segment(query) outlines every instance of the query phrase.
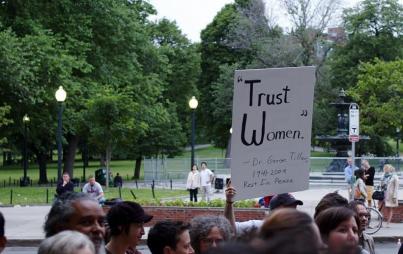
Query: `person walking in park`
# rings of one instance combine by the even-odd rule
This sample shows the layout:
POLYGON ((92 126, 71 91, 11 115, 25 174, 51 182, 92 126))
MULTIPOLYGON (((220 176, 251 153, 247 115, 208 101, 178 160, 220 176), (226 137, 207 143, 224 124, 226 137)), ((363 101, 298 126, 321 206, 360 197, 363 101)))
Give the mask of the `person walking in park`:
POLYGON ((61 180, 58 182, 56 190, 57 196, 58 197, 65 193, 66 192, 73 192, 74 190, 74 185, 70 180, 70 176, 68 172, 64 172, 61 180))
POLYGON ((202 196, 202 200, 205 201, 209 202, 211 198, 211 184, 214 177, 214 175, 211 170, 207 168, 207 164, 206 162, 202 162, 201 165, 201 169, 200 174, 201 182, 202 196))
POLYGON ((353 161, 351 157, 350 157, 348 158, 347 159, 347 165, 344 170, 345 182, 346 180, 349 195, 349 199, 350 201, 353 200, 353 191, 354 187, 355 177, 354 173, 356 169, 359 169, 353 163, 353 161))
MULTIPOLYGON (((385 190, 384 199, 383 201, 386 209, 385 213, 387 221, 387 223, 386 227, 389 227, 393 214, 393 209, 398 206, 398 201, 397 196, 398 198, 399 179, 397 175, 395 173, 395 169, 392 165, 388 164, 385 164, 383 170, 384 170, 384 174, 381 181, 381 185, 385 190)), ((380 206, 382 207, 382 203, 380 206)))
POLYGON ((368 206, 371 207, 372 205, 372 197, 374 190, 374 184, 375 168, 371 166, 370 165, 368 161, 368 160, 363 159, 361 163, 361 166, 365 173, 365 182, 367 194, 367 198, 368 206))
POLYGON ((355 171, 356 179, 357 179, 354 186, 354 200, 359 200, 363 202, 365 202, 367 199, 367 193, 366 186, 364 180, 364 170, 362 169, 360 169, 355 171))
POLYGON ((95 246, 96 254, 105 253, 104 245, 105 229, 105 215, 97 200, 85 193, 79 192, 68 192, 59 197, 59 198, 52 206, 46 218, 44 229, 46 238, 53 236, 62 231, 71 230, 80 232, 88 236, 95 246))
POLYGON ((99 183, 95 181, 95 177, 91 175, 91 176, 88 177, 88 183, 85 184, 82 190, 83 193, 86 193, 97 200, 98 200, 99 204, 103 204, 105 201, 103 189, 99 183))
POLYGON ((191 170, 188 175, 187 181, 186 188, 190 193, 190 201, 193 202, 197 202, 197 198, 198 190, 200 187, 201 180, 200 178, 200 174, 198 170, 197 165, 193 165, 191 170))

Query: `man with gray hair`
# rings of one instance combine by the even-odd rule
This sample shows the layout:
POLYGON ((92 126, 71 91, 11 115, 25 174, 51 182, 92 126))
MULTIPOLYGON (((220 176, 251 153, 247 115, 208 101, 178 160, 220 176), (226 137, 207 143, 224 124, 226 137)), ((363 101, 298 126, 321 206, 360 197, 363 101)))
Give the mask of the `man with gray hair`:
POLYGON ((69 230, 78 231, 88 236, 93 243, 97 254, 104 253, 105 219, 105 215, 97 200, 84 193, 76 192, 67 192, 60 197, 52 206, 47 216, 44 226, 46 237, 50 237, 64 230, 69 230))

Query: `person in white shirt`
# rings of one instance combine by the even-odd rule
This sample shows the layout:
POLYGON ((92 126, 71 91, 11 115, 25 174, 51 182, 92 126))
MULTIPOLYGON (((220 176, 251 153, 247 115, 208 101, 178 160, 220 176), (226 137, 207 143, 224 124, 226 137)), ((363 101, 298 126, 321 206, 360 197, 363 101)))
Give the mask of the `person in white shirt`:
POLYGON ((89 194, 92 197, 98 200, 99 203, 102 204, 105 202, 104 194, 103 190, 101 186, 97 181, 96 183, 95 177, 91 176, 89 176, 88 181, 89 182, 85 184, 82 190, 82 192, 89 194))
POLYGON ((200 173, 201 183, 202 196, 202 200, 205 201, 209 202, 211 198, 211 185, 214 175, 211 170, 207 168, 207 164, 206 162, 202 162, 201 165, 201 169, 200 173))
POLYGON ((191 170, 188 175, 187 181, 186 188, 190 193, 190 201, 193 202, 197 202, 198 187, 199 189, 200 187, 200 173, 199 173, 197 165, 193 165, 191 170))

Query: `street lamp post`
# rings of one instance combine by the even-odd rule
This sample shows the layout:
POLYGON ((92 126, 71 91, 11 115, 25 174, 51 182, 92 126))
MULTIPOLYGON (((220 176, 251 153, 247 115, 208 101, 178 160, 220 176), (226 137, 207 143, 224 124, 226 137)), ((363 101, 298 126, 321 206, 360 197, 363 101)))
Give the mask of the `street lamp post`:
POLYGON ((23 177, 20 184, 22 186, 28 186, 28 183, 29 181, 27 177, 28 160, 27 143, 27 124, 28 124, 30 120, 28 116, 28 115, 25 114, 23 117, 24 129, 24 137, 23 156, 24 156, 23 163, 23 177))
POLYGON ((194 164, 194 153, 195 135, 195 111, 198 105, 198 102, 194 95, 189 101, 189 107, 191 108, 192 112, 192 122, 191 139, 191 167, 189 168, 192 168, 194 164))
POLYGON ((400 134, 400 128, 398 127, 396 127, 396 149, 397 165, 397 169, 399 172, 400 168, 400 157, 399 142, 401 137, 400 134))
POLYGON ((62 86, 59 86, 59 88, 56 92, 55 95, 56 99, 59 104, 58 117, 57 141, 58 151, 58 163, 57 178, 58 182, 61 178, 62 166, 62 121, 63 103, 65 100, 67 95, 65 90, 64 90, 62 86))

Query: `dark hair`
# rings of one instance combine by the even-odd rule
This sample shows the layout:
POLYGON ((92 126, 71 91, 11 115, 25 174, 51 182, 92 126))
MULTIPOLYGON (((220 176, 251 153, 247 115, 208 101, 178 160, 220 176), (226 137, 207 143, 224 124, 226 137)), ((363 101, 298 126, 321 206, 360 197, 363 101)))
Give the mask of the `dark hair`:
POLYGON ((357 169, 359 170, 355 170, 354 175, 358 178, 359 178, 363 179, 364 177, 364 175, 365 173, 363 169, 357 169))
POLYGON ((2 213, 0 211, 0 237, 4 236, 5 219, 2 213))
POLYGON ((180 221, 160 221, 155 224, 149 231, 147 239, 147 244, 152 254, 164 254, 164 247, 168 246, 174 250, 176 250, 176 246, 179 241, 180 235, 186 230, 190 230, 190 224, 180 221))
MULTIPOLYGON (((350 201, 349 205, 348 203, 348 208, 352 209, 356 214, 356 215, 359 219, 358 206, 360 205, 364 207, 365 209, 365 205, 364 202, 363 202, 359 200, 352 200, 354 201, 350 201)), ((366 228, 361 228, 361 223, 359 223, 358 226, 360 232, 361 232, 366 228)))
POLYGON ((318 214, 327 209, 333 207, 347 207, 348 205, 348 200, 336 192, 332 192, 325 195, 319 202, 315 208, 315 212, 314 217, 315 219, 318 215, 318 214))
POLYGON ((197 164, 193 164, 190 170, 191 171, 192 171, 194 166, 196 166, 197 171, 198 169, 198 168, 197 164))
POLYGON ((202 162, 201 163, 202 166, 204 164, 206 166, 207 166, 207 162, 204 161, 202 162))
POLYGON ((315 230, 315 225, 313 219, 307 214, 298 210, 289 208, 278 208, 270 216, 266 218, 260 230, 259 237, 266 243, 262 245, 265 253, 299 254, 301 253, 312 254, 319 253, 319 249, 321 240, 315 230), (288 244, 291 240, 292 244, 288 244))
POLYGON ((94 202, 98 204, 98 201, 86 193, 78 192, 67 192, 62 194, 59 198, 55 200, 48 214, 44 225, 44 229, 46 237, 52 236, 63 230, 69 228, 69 224, 71 216, 75 213, 75 209, 72 204, 76 202, 83 201, 90 201, 94 202))
POLYGON ((240 253, 255 254, 262 253, 250 245, 245 243, 233 242, 228 242, 220 245, 215 248, 211 248, 205 253, 208 254, 236 254, 240 253))
POLYGON ((143 223, 147 222, 152 219, 152 216, 146 215, 142 207, 138 203, 129 201, 125 201, 121 202, 118 202, 112 206, 107 215, 107 220, 109 227, 111 236, 116 236, 122 234, 123 232, 128 233, 130 228, 130 224, 135 223, 143 223))
POLYGON ((356 215, 356 214, 353 210, 346 207, 333 207, 328 209, 327 209, 319 214, 318 215, 315 220, 315 221, 318 226, 323 240, 327 241, 329 235, 331 231, 338 227, 341 223, 353 217, 357 223, 357 227, 359 224, 359 220, 356 215))

